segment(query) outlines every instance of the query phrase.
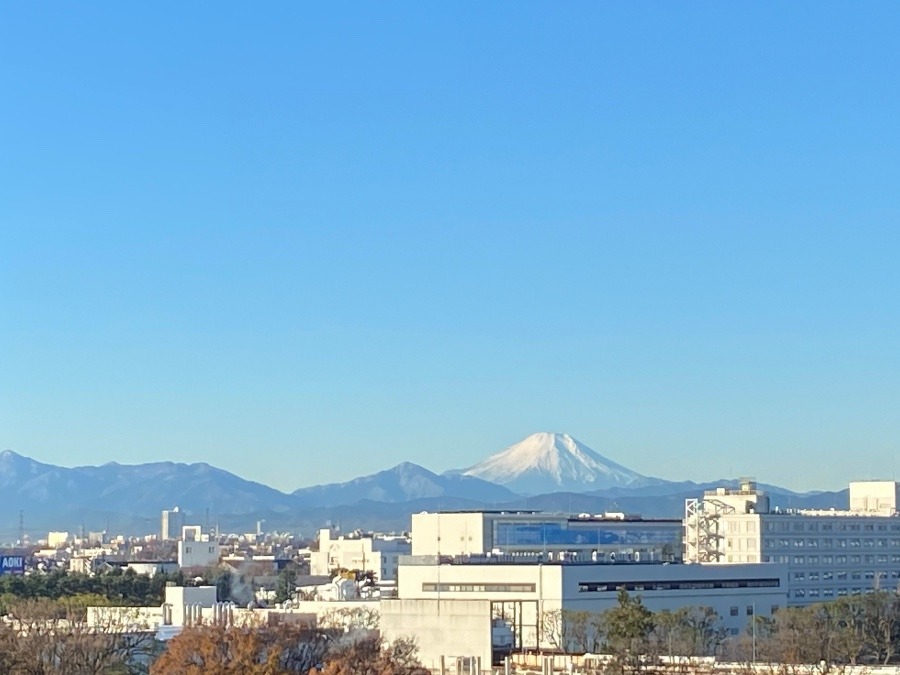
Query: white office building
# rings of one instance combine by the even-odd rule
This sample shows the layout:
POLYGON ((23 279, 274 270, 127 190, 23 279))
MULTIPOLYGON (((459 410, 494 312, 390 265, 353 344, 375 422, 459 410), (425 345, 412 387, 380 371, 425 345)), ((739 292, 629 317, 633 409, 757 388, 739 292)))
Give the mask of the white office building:
POLYGON ((177 538, 181 532, 185 524, 185 514, 177 506, 171 510, 163 510, 161 513, 161 522, 160 535, 161 539, 165 541, 177 538))
POLYGON ((177 544, 178 565, 182 568, 207 567, 218 565, 221 554, 221 549, 219 544, 207 534, 203 534, 201 526, 183 526, 182 535, 177 544))
POLYGON ((895 481, 862 481, 850 483, 848 509, 809 510, 771 509, 767 495, 751 481, 744 481, 738 489, 719 488, 705 493, 702 499, 687 500, 684 523, 684 557, 686 561, 714 565, 752 563, 781 563, 788 568, 789 604, 797 606, 868 592, 875 588, 896 588, 900 582, 900 518, 897 511, 900 488, 895 481))
POLYGON ((397 579, 397 570, 400 556, 409 555, 411 551, 411 545, 408 537, 400 535, 356 534, 335 536, 331 529, 320 529, 318 545, 319 550, 310 553, 310 574, 315 575, 330 575, 333 571, 341 569, 374 573, 379 581, 393 581, 397 579))
POLYGON ((616 606, 620 588, 639 598, 651 611, 674 610, 688 606, 709 606, 718 613, 725 628, 734 636, 745 630, 753 614, 768 616, 787 605, 787 566, 774 564, 701 565, 697 564, 639 563, 546 562, 542 559, 507 562, 496 556, 475 561, 470 557, 412 556, 402 559, 398 579, 398 599, 381 600, 381 628, 388 639, 404 635, 416 635, 424 664, 436 668, 441 655, 474 655, 489 664, 497 648, 498 622, 511 634, 508 643, 515 651, 554 649, 552 621, 562 621, 560 612, 573 611, 600 613, 616 606))
POLYGON ((570 561, 617 562, 679 561, 681 556, 682 521, 675 519, 644 519, 638 516, 621 513, 565 515, 528 511, 453 511, 412 514, 412 555, 471 556, 505 555, 510 556, 542 556, 546 559, 557 559, 561 556, 570 561))

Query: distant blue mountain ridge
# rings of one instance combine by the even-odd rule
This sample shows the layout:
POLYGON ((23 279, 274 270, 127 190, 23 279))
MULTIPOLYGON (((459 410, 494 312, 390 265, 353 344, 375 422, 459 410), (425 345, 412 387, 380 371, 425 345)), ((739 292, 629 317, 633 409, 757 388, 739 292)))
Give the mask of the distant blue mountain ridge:
MULTIPOLYGON (((0 508, 0 542, 14 540, 20 511, 24 512, 26 530, 42 537, 48 529, 106 529, 141 535, 158 531, 160 510, 179 506, 194 524, 218 524, 229 531, 246 531, 263 518, 267 528, 311 533, 327 523, 339 523, 345 528, 407 530, 411 513, 423 510, 492 508, 505 510, 520 509, 571 512, 625 511, 651 517, 681 518, 685 498, 701 496, 704 490, 736 482, 725 480, 705 483, 675 482, 645 476, 591 490, 603 481, 587 478, 583 467, 578 467, 581 489, 558 489, 558 464, 544 484, 534 471, 527 477, 530 487, 550 486, 547 491, 523 494, 507 486, 468 474, 463 470, 437 474, 411 462, 342 483, 310 486, 288 494, 205 463, 159 462, 131 465, 112 462, 99 466, 63 467, 39 462, 8 450, 0 453, 0 487, 5 497, 0 508)), ((771 493, 773 504, 796 508, 846 508, 846 492, 797 493, 777 486, 760 485, 771 493)), ((615 474, 631 476, 625 468, 615 464, 615 474)), ((568 487, 572 482, 563 476, 562 482, 568 487)))

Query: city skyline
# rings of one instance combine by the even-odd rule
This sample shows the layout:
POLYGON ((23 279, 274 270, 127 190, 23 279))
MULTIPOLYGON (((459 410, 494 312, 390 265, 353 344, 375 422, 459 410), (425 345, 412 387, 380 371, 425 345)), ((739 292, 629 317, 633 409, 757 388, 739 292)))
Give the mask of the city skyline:
POLYGON ((564 431, 636 472, 673 480, 710 480, 746 474, 796 490, 843 489, 849 479, 894 478, 900 428, 900 300, 899 95, 893 32, 900 10, 890 3, 723 6, 486 6, 298 7, 283 3, 262 12, 226 3, 212 13, 198 7, 7 7, 2 12, 0 42, 4 160, 0 169, 0 448, 60 466, 159 461, 206 462, 282 490, 347 480, 410 460, 436 472, 473 464, 536 431, 564 431))

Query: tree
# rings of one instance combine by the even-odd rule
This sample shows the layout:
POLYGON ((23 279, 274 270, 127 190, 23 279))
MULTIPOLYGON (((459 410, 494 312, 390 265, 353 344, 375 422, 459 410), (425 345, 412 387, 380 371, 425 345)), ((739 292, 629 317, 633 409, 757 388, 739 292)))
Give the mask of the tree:
POLYGON ((377 610, 363 607, 356 608, 337 608, 330 611, 321 616, 318 623, 323 628, 343 632, 351 632, 359 630, 377 630, 380 625, 380 614, 377 610))
POLYGON ((336 644, 329 654, 324 668, 314 675, 428 675, 418 660, 416 644, 413 640, 400 639, 386 645, 382 644, 381 636, 375 631, 362 631, 336 644))
POLYGON ((672 656, 699 657, 715 655, 716 651, 726 638, 727 632, 717 612, 713 608, 702 606, 681 607, 675 611, 664 610, 654 614, 654 629, 652 637, 656 653, 672 656))
POLYGON ((628 670, 639 671, 644 663, 644 656, 648 654, 650 645, 649 639, 654 627, 653 613, 643 605, 640 597, 631 598, 626 590, 620 589, 617 599, 617 606, 603 613, 605 629, 605 648, 613 657, 613 666, 622 671, 628 670))
POLYGON ((323 661, 328 650, 329 638, 325 633, 290 623, 281 623, 274 626, 253 625, 240 627, 202 626, 187 628, 169 642, 165 651, 151 667, 150 675, 286 675, 292 673, 306 673, 323 661))
POLYGON ((863 597, 864 625, 864 633, 868 637, 869 651, 874 659, 882 664, 887 665, 895 654, 897 645, 900 640, 900 597, 895 593, 882 590, 878 590, 863 597))
POLYGON ((154 652, 155 641, 151 633, 136 633, 130 628, 128 618, 87 625, 84 611, 74 609, 56 601, 42 599, 23 601, 11 607, 6 621, 0 624, 0 671, 8 675, 101 675, 143 673, 154 652))

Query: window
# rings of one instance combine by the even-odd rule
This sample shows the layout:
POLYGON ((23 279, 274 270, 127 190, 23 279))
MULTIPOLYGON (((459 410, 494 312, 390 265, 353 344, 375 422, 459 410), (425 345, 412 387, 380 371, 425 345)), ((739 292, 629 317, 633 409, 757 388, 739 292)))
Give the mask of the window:
MULTIPOLYGON (((595 581, 579 582, 579 592, 617 592, 623 589, 627 591, 640 590, 698 590, 721 589, 754 588, 776 588, 780 586, 780 580, 776 578, 747 578, 745 579, 712 580, 677 581, 673 580, 645 581, 595 581)), ((530 584, 531 591, 534 592, 534 584, 530 584)))
POLYGON ((775 604, 777 605, 772 605, 770 608, 770 614, 775 614, 779 609, 779 605, 775 604))
POLYGON ((793 580, 796 581, 801 581, 805 579, 805 573, 803 572, 795 572, 793 576, 793 580))
POLYGON ((422 583, 422 592, 500 592, 523 593, 533 593, 535 590, 535 584, 473 584, 437 583, 422 583))
POLYGON ((834 589, 827 588, 823 590, 823 596, 826 597, 833 597, 834 595, 834 589))
MULTIPOLYGON (((837 555, 834 561, 838 564, 846 564, 847 560, 847 556, 845 555, 837 555)), ((898 561, 900 561, 900 556, 898 556, 898 561)))
POLYGON ((861 572, 857 571, 855 571, 851 573, 851 579, 854 580, 860 580, 861 578, 861 572))
POLYGON ((833 546, 833 539, 829 538, 826 538, 822 539, 822 547, 827 548, 832 548, 833 546))
POLYGON ((811 597, 819 597, 819 589, 810 589, 808 592, 808 596, 811 597))
POLYGON ((815 555, 810 555, 812 556, 808 556, 807 560, 809 564, 818 564, 819 557, 815 555))
POLYGON ((811 581, 818 581, 819 579, 819 573, 817 572, 810 572, 808 576, 808 580, 811 581))
POLYGON ((807 526, 807 531, 816 531, 818 530, 818 526, 816 522, 809 522, 807 526))
POLYGON ((752 605, 747 605, 746 608, 746 615, 751 617, 754 613, 754 606, 752 605))
POLYGON ((840 581, 846 581, 848 577, 848 573, 845 571, 838 571, 836 574, 836 579, 840 581))
POLYGON ((865 530, 863 531, 872 531, 874 530, 874 526, 871 524, 865 524, 863 529, 865 530))
POLYGON ((856 538, 849 540, 850 547, 853 548, 859 548, 861 544, 861 540, 857 538, 856 538))
POLYGON ((847 596, 848 594, 848 589, 846 588, 839 588, 836 594, 840 597, 847 596))
POLYGON ((822 560, 823 564, 832 564, 833 562, 833 556, 829 555, 824 555, 826 556, 822 556, 822 560))
POLYGON ((804 564, 804 556, 794 556, 793 562, 796 564, 804 564))
POLYGON ((859 564, 861 561, 861 556, 857 555, 851 555, 849 559, 851 564, 859 564))
POLYGON ((794 597, 797 598, 801 598, 805 597, 805 591, 802 589, 795 589, 794 592, 794 597))
POLYGON ((829 571, 825 571, 827 572, 823 572, 821 576, 823 581, 828 581, 832 580, 833 576, 833 573, 829 571))
POLYGON ((730 609, 730 616, 738 616, 739 614, 739 607, 737 606, 731 606, 730 609))

